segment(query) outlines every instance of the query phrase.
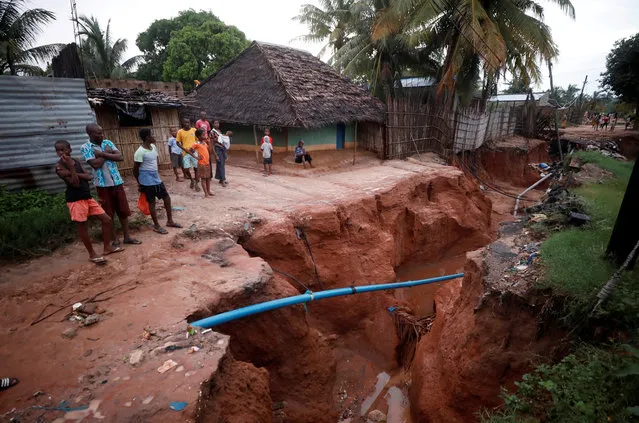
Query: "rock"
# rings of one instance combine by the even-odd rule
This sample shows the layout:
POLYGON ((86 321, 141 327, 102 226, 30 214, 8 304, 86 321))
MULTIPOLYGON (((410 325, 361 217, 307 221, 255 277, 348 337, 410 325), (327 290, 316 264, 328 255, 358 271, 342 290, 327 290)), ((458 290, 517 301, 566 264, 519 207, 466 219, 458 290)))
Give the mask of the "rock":
POLYGON ((129 359, 129 363, 134 366, 138 365, 143 359, 144 357, 144 351, 139 349, 137 350, 136 350, 130 355, 129 359))
POLYGON ((62 336, 68 339, 72 339, 76 335, 77 331, 77 328, 73 327, 71 327, 62 332, 62 336))
POLYGON ((87 349, 83 354, 84 357, 89 357, 92 353, 93 352, 92 349, 87 349))
POLYGON ((584 224, 590 221, 591 220, 590 216, 586 215, 586 214, 574 212, 570 212, 569 216, 568 221, 569 224, 573 224, 579 226, 584 224))
POLYGON ((85 303, 87 304, 82 304, 78 311, 80 311, 89 315, 96 314, 97 310, 97 305, 94 303, 85 303))
POLYGON ((84 320, 83 325, 85 326, 89 326, 94 324, 100 321, 101 317, 99 314, 91 314, 84 320))
POLYGON ((387 417, 384 413, 379 410, 376 409, 371 411, 368 415, 368 420, 371 422, 376 422, 374 423, 382 422, 386 422, 387 417))
POLYGON ((147 397, 142 401, 142 404, 147 405, 155 398, 153 397, 155 396, 151 395, 147 397))

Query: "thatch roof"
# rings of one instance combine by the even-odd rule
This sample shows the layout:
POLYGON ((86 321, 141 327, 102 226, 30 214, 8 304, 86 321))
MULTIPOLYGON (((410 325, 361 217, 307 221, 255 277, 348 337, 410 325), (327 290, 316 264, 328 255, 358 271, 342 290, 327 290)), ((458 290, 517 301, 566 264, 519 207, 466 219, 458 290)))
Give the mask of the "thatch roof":
POLYGON ((89 103, 93 106, 101 105, 105 104, 110 105, 119 105, 124 106, 131 105, 148 106, 162 108, 177 108, 182 106, 182 102, 177 97, 161 92, 131 88, 87 88, 87 92, 89 103))
POLYGON ((338 74, 333 68, 307 52, 291 48, 254 41, 247 49, 213 75, 204 81, 186 101, 191 112, 206 110, 209 119, 218 119, 224 122, 284 127, 318 127, 330 124, 363 121, 383 122, 385 118, 385 105, 349 80, 338 74))

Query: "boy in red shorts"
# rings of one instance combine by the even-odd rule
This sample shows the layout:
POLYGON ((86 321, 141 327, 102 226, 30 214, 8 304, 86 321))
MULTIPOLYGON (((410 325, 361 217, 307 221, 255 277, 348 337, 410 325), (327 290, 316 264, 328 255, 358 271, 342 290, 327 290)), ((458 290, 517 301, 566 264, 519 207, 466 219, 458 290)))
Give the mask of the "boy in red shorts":
POLYGON ((87 220, 89 216, 96 216, 102 223, 102 233, 104 248, 103 256, 124 250, 120 247, 115 248, 111 246, 112 221, 102 208, 91 196, 89 182, 92 178, 92 175, 84 171, 79 161, 70 156, 72 150, 70 145, 67 141, 61 140, 55 143, 55 150, 60 159, 56 164, 56 173, 65 183, 67 187, 65 195, 72 221, 76 222, 80 237, 89 254, 89 260, 97 264, 106 264, 106 259, 102 256, 98 255, 95 251, 88 233, 87 220))

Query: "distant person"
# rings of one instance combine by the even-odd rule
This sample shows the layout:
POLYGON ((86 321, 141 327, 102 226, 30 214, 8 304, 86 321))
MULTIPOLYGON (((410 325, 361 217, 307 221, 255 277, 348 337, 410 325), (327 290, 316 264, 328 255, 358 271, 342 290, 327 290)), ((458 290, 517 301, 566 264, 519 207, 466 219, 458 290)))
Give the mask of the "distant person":
POLYGON ((613 113, 615 114, 611 114, 610 121, 610 126, 611 124, 610 130, 611 132, 614 131, 615 128, 617 123, 617 113, 613 113))
POLYGON ((206 140, 208 140, 210 131, 211 131, 211 126, 207 119, 207 115, 205 111, 201 111, 200 114, 200 119, 196 121, 195 128, 198 129, 202 128, 205 132, 205 136, 206 140))
POLYGON ((182 150, 182 154, 183 166, 185 177, 190 180, 190 188, 199 191, 200 189, 197 183, 198 176, 197 165, 197 159, 189 152, 197 140, 195 134, 195 129, 191 127, 190 119, 184 118, 182 124, 182 128, 177 132, 176 139, 182 150), (194 171, 194 175, 192 177, 190 170, 192 167, 194 171))
POLYGON ((270 138, 267 134, 268 130, 266 130, 262 142, 261 147, 263 158, 264 176, 272 175, 272 159, 273 147, 272 140, 268 139, 270 138))
MULTIPOLYGON (((112 221, 117 213, 121 225, 125 244, 142 244, 139 240, 130 237, 128 219, 131 214, 126 194, 123 185, 123 180, 119 172, 116 161, 124 161, 121 153, 111 141, 104 139, 102 127, 94 123, 86 126, 86 131, 90 140, 81 146, 81 153, 85 161, 92 167, 93 181, 97 191, 99 203, 112 221)), ((118 247, 120 243, 113 223, 113 245, 118 247)))
POLYGON ((307 162, 311 168, 313 167, 312 163, 312 159, 311 155, 307 153, 304 147, 304 141, 300 140, 295 148, 295 163, 302 163, 305 169, 307 162))
POLYGON ((225 165, 227 158, 227 152, 230 147, 230 137, 233 133, 229 130, 224 136, 219 129, 219 121, 214 121, 214 129, 212 130, 215 134, 216 139, 215 142, 216 166, 215 177, 219 182, 219 184, 225 187, 229 184, 226 178, 225 165))
POLYGON ((72 148, 66 140, 60 140, 55 143, 55 152, 60 159, 56 164, 56 173, 66 184, 65 198, 71 215, 71 220, 75 222, 81 239, 89 255, 89 260, 96 264, 106 264, 104 256, 113 253, 123 251, 123 247, 112 247, 111 242, 113 229, 111 219, 100 205, 92 198, 89 185, 92 175, 86 172, 79 161, 71 157, 72 148), (99 255, 95 251, 88 230, 87 221, 89 216, 95 216, 102 222, 103 254, 99 255))
POLYGON ((628 114, 625 119, 625 130, 628 130, 628 128, 633 122, 634 118, 632 115, 628 114))
POLYGON ((270 135, 270 128, 269 130, 268 128, 264 130, 264 135, 261 140, 261 144, 263 144, 266 142, 270 143, 271 145, 273 144, 273 140, 271 136, 270 135))
POLYGON ((196 137, 199 139, 193 147, 193 151, 197 154, 198 160, 198 174, 201 181, 202 189, 204 192, 205 198, 209 198, 213 196, 210 185, 211 179, 210 152, 207 140, 208 135, 203 127, 196 130, 196 137))
POLYGON ((181 178, 178 171, 178 168, 185 178, 184 168, 183 170, 182 165, 182 150, 178 145, 176 140, 177 132, 176 128, 170 128, 170 136, 167 143, 169 149, 171 164, 176 177, 176 181, 181 182, 185 179, 181 178))
POLYGON ((158 166, 158 153, 155 144, 156 141, 149 128, 144 128, 139 131, 139 136, 142 142, 140 147, 136 151, 134 155, 134 162, 133 173, 138 183, 140 192, 145 195, 148 203, 151 217, 154 225, 153 230, 158 233, 163 234, 169 233, 159 223, 156 210, 156 198, 163 200, 167 218, 166 226, 177 228, 181 228, 181 225, 177 224, 173 221, 172 214, 171 200, 166 188, 159 175, 158 166))
POLYGON ((609 115, 605 114, 607 115, 603 115, 603 129, 606 130, 607 130, 610 118, 609 115))

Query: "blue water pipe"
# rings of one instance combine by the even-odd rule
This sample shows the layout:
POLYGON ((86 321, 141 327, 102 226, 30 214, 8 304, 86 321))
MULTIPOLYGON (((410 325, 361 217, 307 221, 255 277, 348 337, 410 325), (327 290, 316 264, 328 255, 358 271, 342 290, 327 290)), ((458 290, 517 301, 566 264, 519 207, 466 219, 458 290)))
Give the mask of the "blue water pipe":
POLYGON ((269 301, 248 306, 214 315, 191 323, 192 326, 204 328, 209 328, 245 317, 285 307, 328 298, 369 292, 402 288, 407 288, 415 286, 440 282, 463 277, 465 273, 457 273, 433 278, 411 281, 373 285, 357 286, 345 288, 340 288, 316 292, 307 291, 303 294, 269 301))

